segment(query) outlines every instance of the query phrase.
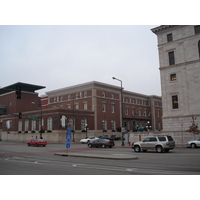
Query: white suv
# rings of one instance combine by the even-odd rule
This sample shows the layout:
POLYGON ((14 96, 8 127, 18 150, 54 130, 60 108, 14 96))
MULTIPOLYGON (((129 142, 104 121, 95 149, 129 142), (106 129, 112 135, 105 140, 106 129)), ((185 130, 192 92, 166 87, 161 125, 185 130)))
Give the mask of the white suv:
POLYGON ((169 152, 170 149, 174 149, 175 145, 175 142, 171 136, 163 136, 159 135, 161 136, 151 136, 147 137, 142 141, 132 143, 132 150, 133 148, 135 152, 145 151, 150 150, 155 150, 160 153, 163 152, 169 152))

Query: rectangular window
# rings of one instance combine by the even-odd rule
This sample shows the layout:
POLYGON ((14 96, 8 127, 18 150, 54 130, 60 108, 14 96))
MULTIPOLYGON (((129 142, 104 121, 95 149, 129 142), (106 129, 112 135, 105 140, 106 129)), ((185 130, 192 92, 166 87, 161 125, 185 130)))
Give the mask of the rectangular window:
POLYGON ((102 112, 106 112, 106 103, 102 103, 102 112))
POLYGON ((87 102, 84 102, 83 104, 84 110, 87 110, 87 102))
POLYGON ((173 37, 171 32, 170 34, 167 34, 167 42, 169 42, 173 41, 173 37))
POLYGON ((175 63, 174 51, 170 52, 168 52, 169 60, 169 65, 174 65, 175 63))
POLYGON ((194 27, 195 31, 195 35, 196 34, 200 33, 200 25, 194 27))
POLYGON ((113 103, 111 106, 111 112, 114 113, 115 111, 115 105, 113 103))
POLYGON ((178 101, 178 97, 179 96, 175 95, 173 96, 172 97, 172 108, 174 109, 178 109, 179 108, 178 101))
POLYGON ((170 81, 175 81, 176 79, 176 74, 171 74, 170 77, 170 81))

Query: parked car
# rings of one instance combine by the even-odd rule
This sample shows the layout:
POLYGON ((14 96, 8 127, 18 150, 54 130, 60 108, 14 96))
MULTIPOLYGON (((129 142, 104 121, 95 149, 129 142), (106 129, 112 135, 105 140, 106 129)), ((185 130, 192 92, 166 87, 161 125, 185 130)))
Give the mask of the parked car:
POLYGON ((101 139, 105 139, 109 140, 111 139, 107 136, 100 136, 97 138, 101 139))
POLYGON ((44 146, 44 148, 47 144, 47 141, 45 141, 42 139, 32 139, 32 140, 27 142, 27 145, 30 146, 44 146))
POLYGON ((90 136, 85 138, 80 140, 80 143, 84 144, 82 143, 88 143, 93 141, 97 139, 100 139, 94 136, 90 136))
POLYGON ((111 139, 117 140, 121 140, 121 137, 116 135, 111 135, 111 139))
POLYGON ((200 147, 200 139, 196 140, 190 141, 187 142, 187 147, 196 148, 196 147, 200 147))
POLYGON ((142 141, 132 143, 132 149, 136 152, 151 150, 155 150, 160 153, 163 152, 169 152, 169 150, 171 150, 175 148, 175 142, 171 136, 151 136, 147 137, 142 141))
POLYGON ((107 148, 105 147, 113 148, 111 147, 115 146, 115 144, 113 140, 101 139, 97 139, 92 142, 89 142, 88 145, 88 147, 91 147, 89 148, 94 147, 98 147, 107 148))

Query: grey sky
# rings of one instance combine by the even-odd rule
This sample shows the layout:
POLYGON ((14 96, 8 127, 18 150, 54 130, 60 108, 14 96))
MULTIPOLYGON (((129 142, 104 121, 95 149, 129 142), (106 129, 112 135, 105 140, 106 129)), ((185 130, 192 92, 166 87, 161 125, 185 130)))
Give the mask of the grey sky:
POLYGON ((161 95, 158 53, 157 46, 157 37, 149 30, 157 25, 118 25, 114 26, 106 25, 93 25, 89 26, 85 25, 41 26, 24 26, 0 26, 0 86, 3 87, 18 82, 22 82, 46 86, 46 89, 38 91, 41 95, 48 91, 91 81, 97 81, 115 85, 121 85, 118 81, 113 80, 112 77, 114 76, 122 80, 124 89, 144 94, 148 94, 161 95))

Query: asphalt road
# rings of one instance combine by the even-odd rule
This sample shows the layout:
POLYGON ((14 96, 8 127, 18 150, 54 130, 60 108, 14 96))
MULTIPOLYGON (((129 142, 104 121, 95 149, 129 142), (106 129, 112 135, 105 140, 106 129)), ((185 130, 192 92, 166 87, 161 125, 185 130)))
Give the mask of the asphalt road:
POLYGON ((28 147, 25 143, 9 142, 0 141, 0 174, 3 175, 200 175, 200 149, 176 148, 168 153, 144 152, 136 153, 129 147, 122 147, 118 145, 112 149, 108 148, 104 149, 100 148, 89 148, 84 144, 80 144, 72 143, 70 149, 69 147, 68 152, 78 152, 89 154, 131 155, 135 155, 139 158, 135 160, 116 160, 92 158, 76 157, 56 156, 55 153, 60 152, 67 152, 64 144, 49 144, 45 147, 28 147))

